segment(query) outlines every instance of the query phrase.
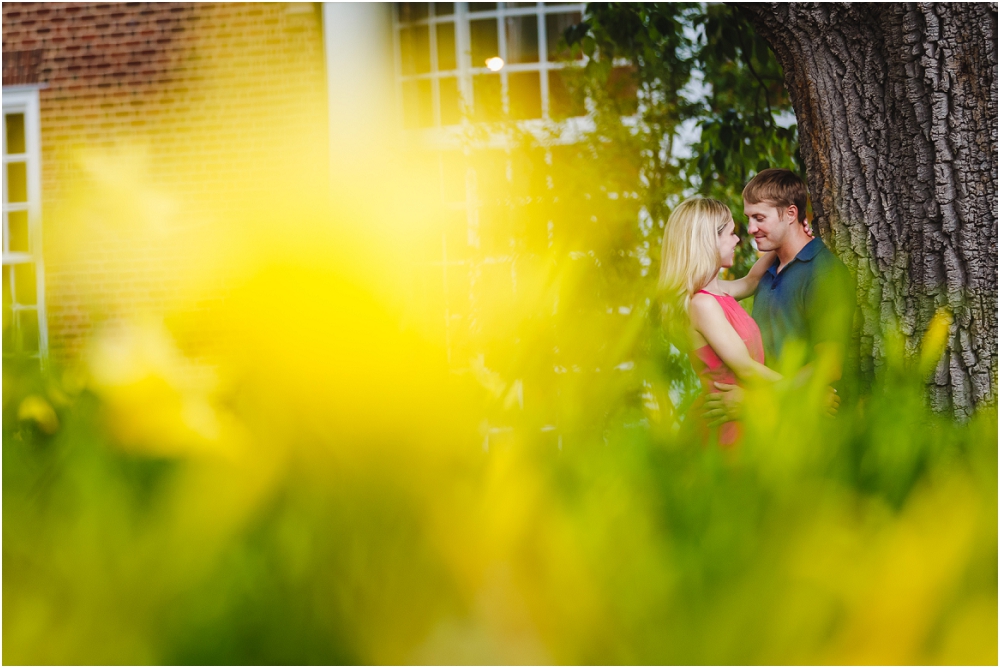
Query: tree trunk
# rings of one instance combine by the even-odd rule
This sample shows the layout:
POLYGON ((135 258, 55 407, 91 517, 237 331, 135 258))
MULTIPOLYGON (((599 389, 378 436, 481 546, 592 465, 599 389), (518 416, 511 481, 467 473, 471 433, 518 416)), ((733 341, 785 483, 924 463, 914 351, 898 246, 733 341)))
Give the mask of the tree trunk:
POLYGON ((861 371, 871 374, 884 360, 886 327, 896 327, 903 334, 909 354, 915 352, 935 310, 945 306, 954 317, 947 348, 929 384, 932 406, 961 418, 997 398, 997 4, 871 4, 767 3, 741 5, 760 34, 771 44, 782 67, 798 121, 801 153, 807 172, 814 212, 821 234, 857 276, 861 319, 861 371))

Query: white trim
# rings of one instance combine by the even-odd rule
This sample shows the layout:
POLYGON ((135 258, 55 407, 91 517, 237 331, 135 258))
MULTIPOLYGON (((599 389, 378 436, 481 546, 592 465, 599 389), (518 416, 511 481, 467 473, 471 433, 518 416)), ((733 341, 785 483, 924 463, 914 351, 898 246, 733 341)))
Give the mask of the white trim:
MULTIPOLYGON (((470 137, 460 124, 441 127, 410 130, 408 136, 422 146, 429 149, 454 150, 468 146, 472 148, 508 149, 514 147, 506 133, 489 133, 470 145, 470 137)), ((534 119, 507 122, 516 124, 521 131, 531 134, 536 140, 552 145, 565 145, 577 143, 586 135, 593 132, 596 127, 592 118, 588 116, 579 116, 557 121, 534 119), (558 130, 558 139, 553 139, 552 130, 558 130)), ((630 125, 631 118, 625 117, 625 124, 630 125)))
MULTIPOLYGON (((40 112, 39 92, 45 84, 3 86, 3 114, 23 112, 25 125, 25 154, 16 154, 23 157, 27 166, 27 205, 3 203, 3 213, 28 209, 29 253, 4 253, 2 259, 5 270, 10 265, 31 262, 35 264, 36 284, 36 300, 33 306, 37 312, 38 336, 38 352, 43 368, 47 365, 48 353, 48 338, 45 296, 45 276, 42 244, 41 159, 40 112)), ((10 161, 5 153, 4 165, 10 161)), ((4 191, 8 187, 4 176, 4 191)), ((2 144, 7 144, 5 135, 2 144)), ((4 122, 4 135, 6 126, 4 122)))
POLYGON ((15 94, 27 92, 43 90, 48 88, 48 83, 21 84, 7 85, 2 86, 2 92, 4 96, 11 94, 15 94))
POLYGON ((25 264, 33 261, 34 257, 31 253, 15 251, 16 252, 3 252, 3 265, 14 264, 25 264))

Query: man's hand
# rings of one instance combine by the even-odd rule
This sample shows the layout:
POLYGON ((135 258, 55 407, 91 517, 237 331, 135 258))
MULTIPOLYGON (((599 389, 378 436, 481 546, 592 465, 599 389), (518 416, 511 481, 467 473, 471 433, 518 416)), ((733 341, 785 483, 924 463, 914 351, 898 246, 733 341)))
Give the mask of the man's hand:
POLYGON ((833 417, 837 414, 841 400, 837 392, 838 391, 831 386, 827 386, 825 409, 828 416, 833 417))
POLYGON ((743 389, 737 385, 717 382, 713 384, 719 392, 709 393, 704 404, 704 410, 703 415, 711 427, 718 426, 725 422, 732 421, 738 419, 741 413, 744 399, 743 389))

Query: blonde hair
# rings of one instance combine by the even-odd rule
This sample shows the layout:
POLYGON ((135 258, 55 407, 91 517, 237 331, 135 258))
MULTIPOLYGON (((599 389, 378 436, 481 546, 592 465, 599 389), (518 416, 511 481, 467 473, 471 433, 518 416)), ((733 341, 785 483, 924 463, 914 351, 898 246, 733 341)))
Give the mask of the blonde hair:
POLYGON ((658 286, 664 323, 672 337, 678 341, 688 341, 688 309, 692 295, 705 286, 717 275, 720 268, 718 237, 732 218, 731 212, 727 206, 718 200, 706 198, 693 198, 681 202, 672 212, 667 221, 664 231, 661 253, 661 264, 658 286))

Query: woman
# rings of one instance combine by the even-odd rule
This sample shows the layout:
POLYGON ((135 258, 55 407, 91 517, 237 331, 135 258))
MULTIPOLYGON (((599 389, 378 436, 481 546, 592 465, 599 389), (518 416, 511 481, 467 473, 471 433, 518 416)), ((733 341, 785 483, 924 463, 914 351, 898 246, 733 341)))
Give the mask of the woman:
MULTIPOLYGON (((669 217, 664 232, 659 286, 664 310, 664 321, 674 339, 688 344, 692 363, 701 380, 704 393, 717 391, 713 383, 743 384, 758 379, 774 381, 782 377, 764 365, 763 344, 758 326, 736 301, 753 294, 761 277, 775 258, 775 252, 767 253, 756 262, 747 276, 739 280, 723 281, 718 278, 719 270, 733 265, 735 248, 739 240, 735 233, 735 223, 727 206, 715 199, 693 198, 682 202, 669 217)), ((718 442, 724 446, 732 446, 740 437, 739 424, 727 421, 718 428, 718 442)))

